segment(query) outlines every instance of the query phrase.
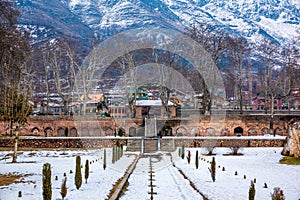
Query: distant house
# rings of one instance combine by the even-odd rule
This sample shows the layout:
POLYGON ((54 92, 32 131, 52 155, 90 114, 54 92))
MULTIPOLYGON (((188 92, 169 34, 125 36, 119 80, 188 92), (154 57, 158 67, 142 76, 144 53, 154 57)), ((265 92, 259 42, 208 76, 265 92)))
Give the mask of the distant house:
MULTIPOLYGON (((258 93, 256 97, 253 98, 253 109, 258 110, 264 110, 266 106, 268 110, 269 109, 271 108, 271 98, 270 98, 266 100, 265 97, 264 93, 258 93)), ((274 103, 273 105, 275 110, 280 110, 282 109, 283 101, 284 97, 280 91, 279 90, 275 92, 277 93, 274 99, 274 103)))
MULTIPOLYGON (((164 111, 164 107, 163 107, 160 99, 156 100, 137 100, 136 103, 136 118, 154 117, 155 116, 159 117, 163 116, 164 111)), ((176 112, 177 104, 174 103, 170 101, 168 102, 168 106, 170 110, 170 117, 176 117, 176 112)))
POLYGON ((289 100, 290 108, 298 110, 300 110, 300 89, 299 87, 297 88, 292 88, 289 93, 288 96, 289 96, 289 100))

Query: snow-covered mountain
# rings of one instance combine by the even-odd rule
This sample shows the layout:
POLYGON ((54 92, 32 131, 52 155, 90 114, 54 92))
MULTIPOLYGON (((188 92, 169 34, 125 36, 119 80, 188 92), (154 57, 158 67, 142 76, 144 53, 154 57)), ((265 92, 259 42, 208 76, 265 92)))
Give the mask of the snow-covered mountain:
POLYGON ((130 29, 154 25, 181 30, 195 22, 205 22, 222 28, 233 34, 241 35, 255 41, 261 37, 266 37, 273 40, 279 44, 283 43, 298 35, 296 31, 300 26, 300 0, 220 0, 216 1, 212 0, 50 0, 15 0, 21 11, 22 15, 20 22, 21 25, 31 31, 32 36, 42 39, 52 39, 59 35, 65 35, 82 41, 87 42, 91 35, 95 33, 109 35, 125 30, 130 29))

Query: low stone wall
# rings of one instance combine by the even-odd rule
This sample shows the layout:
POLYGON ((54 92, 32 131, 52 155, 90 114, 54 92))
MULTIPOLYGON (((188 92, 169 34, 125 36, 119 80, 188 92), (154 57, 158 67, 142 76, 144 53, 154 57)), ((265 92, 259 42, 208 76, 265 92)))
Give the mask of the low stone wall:
MULTIPOLYGON (((207 146, 220 147, 232 147, 236 146, 241 147, 284 147, 285 140, 281 138, 255 139, 222 137, 223 138, 203 138, 199 137, 197 138, 162 138, 160 142, 162 152, 163 151, 171 151, 180 146, 185 145, 185 147, 203 147, 207 146)), ((113 146, 119 143, 120 144, 126 145, 130 143, 134 140, 140 141, 142 138, 102 138, 98 137, 92 138, 54 138, 20 138, 18 142, 18 147, 21 148, 86 148, 108 148, 113 146)), ((0 148, 13 148, 14 138, 0 138, 0 148)))
MULTIPOLYGON (((124 139, 117 139, 111 138, 113 139, 99 138, 67 138, 69 139, 63 138, 21 138, 18 142, 18 147, 21 148, 107 148, 112 147, 118 143, 121 144, 126 145, 128 140, 124 139)), ((14 139, 10 138, 1 138, 0 141, 0 147, 13 147, 14 141, 14 139)))
POLYGON ((225 138, 219 139, 215 138, 211 139, 200 139, 196 138, 198 139, 174 139, 175 147, 179 147, 183 145, 186 147, 237 147, 283 147, 285 142, 285 140, 281 139, 252 139, 237 139, 239 138, 231 139, 232 138, 224 139, 225 138))

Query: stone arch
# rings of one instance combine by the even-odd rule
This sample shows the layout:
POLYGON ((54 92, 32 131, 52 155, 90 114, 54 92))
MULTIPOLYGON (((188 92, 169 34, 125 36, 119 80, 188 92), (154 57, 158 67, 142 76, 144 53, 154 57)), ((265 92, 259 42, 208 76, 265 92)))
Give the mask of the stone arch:
POLYGON ((197 137, 195 136, 200 136, 200 132, 199 128, 192 128, 191 131, 191 136, 197 137))
POLYGON ((187 136, 188 134, 188 132, 186 128, 181 126, 182 127, 178 127, 176 130, 176 136, 187 136))
POLYGON ((89 136, 101 136, 101 129, 98 127, 91 129, 90 134, 89 132, 89 136))
POLYGON ((243 128, 239 126, 240 127, 236 127, 234 130, 234 134, 235 136, 239 136, 243 135, 244 130, 243 129, 243 128))
POLYGON ((65 136, 65 128, 61 127, 60 126, 57 130, 57 136, 61 137, 65 136))
POLYGON ((46 127, 44 130, 45 137, 52 136, 53 130, 51 127, 46 127))
POLYGON ((87 127, 83 127, 81 130, 81 135, 79 136, 89 136, 89 129, 87 127))
POLYGON ((275 128, 274 132, 275 132, 276 135, 284 135, 284 131, 279 127, 275 128))
POLYGON ((230 134, 230 129, 227 127, 223 127, 220 132, 221 136, 229 136, 230 134))
POLYGON ((120 136, 125 136, 126 131, 125 130, 123 127, 120 127, 118 130, 117 135, 120 136))
POLYGON ((129 136, 132 137, 136 136, 136 128, 134 127, 130 127, 129 130, 129 136))
POLYGON ((215 136, 216 132, 216 130, 214 128, 210 127, 208 129, 207 127, 205 131, 206 135, 207 136, 215 136))
POLYGON ((34 127, 33 129, 32 127, 31 133, 34 135, 39 135, 40 129, 38 127, 34 127))
POLYGON ((269 133, 269 129, 265 127, 264 126, 261 130, 261 134, 264 135, 269 133))
POLYGON ((70 130, 70 137, 77 137, 78 135, 77 129, 74 127, 73 126, 70 130))
POLYGON ((114 132, 112 128, 108 127, 105 129, 105 135, 108 136, 113 136, 114 134, 114 132))
POLYGON ((255 136, 259 135, 257 129, 255 128, 249 128, 248 131, 248 136, 255 136))

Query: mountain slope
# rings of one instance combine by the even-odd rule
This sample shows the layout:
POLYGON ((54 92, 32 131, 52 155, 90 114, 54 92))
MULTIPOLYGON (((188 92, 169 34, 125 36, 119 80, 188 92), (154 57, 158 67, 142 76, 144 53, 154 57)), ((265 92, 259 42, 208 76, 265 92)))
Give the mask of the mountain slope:
POLYGON ((284 43, 300 34, 295 31, 299 29, 300 15, 300 5, 299 0, 223 0, 216 1, 210 0, 102 0, 17 0, 17 3, 20 8, 23 15, 21 19, 21 24, 27 26, 28 29, 36 29, 34 35, 42 39, 48 39, 60 35, 66 35, 75 39, 86 42, 94 32, 103 35, 110 35, 124 30, 149 26, 160 26, 182 30, 187 26, 195 22, 202 22, 221 27, 233 34, 241 35, 255 42, 262 37, 266 37, 280 44, 284 43))

